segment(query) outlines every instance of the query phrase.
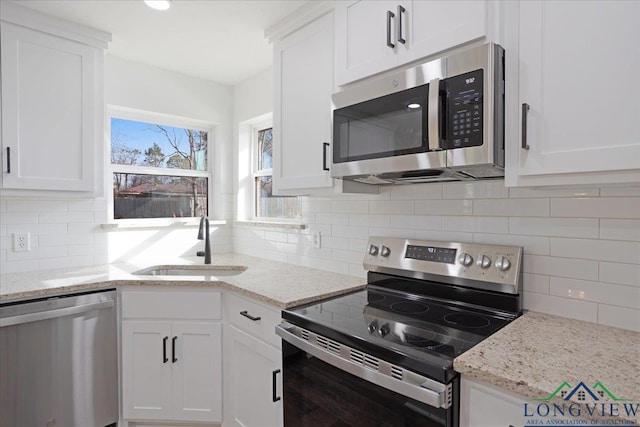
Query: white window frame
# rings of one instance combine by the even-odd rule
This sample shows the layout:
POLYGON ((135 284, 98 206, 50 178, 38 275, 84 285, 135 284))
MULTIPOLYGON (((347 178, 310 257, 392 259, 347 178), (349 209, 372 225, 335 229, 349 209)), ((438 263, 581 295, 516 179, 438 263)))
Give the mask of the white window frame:
POLYGON ((107 106, 105 133, 106 146, 105 155, 106 168, 105 192, 107 196, 108 216, 108 223, 126 226, 134 226, 139 225, 144 226, 181 224, 186 223, 195 223, 199 219, 190 217, 174 218, 148 218, 114 219, 113 174, 121 172, 136 174, 144 174, 160 176, 178 176, 207 178, 207 207, 208 217, 212 216, 213 208, 214 190, 213 179, 215 125, 204 121, 128 108, 115 106, 107 106), (202 171, 174 168, 158 168, 147 166, 141 166, 119 165, 111 163, 111 122, 112 118, 151 123, 196 130, 208 132, 207 163, 207 171, 202 171))
MULTIPOLYGON (((261 217, 257 216, 257 197, 256 178, 263 176, 271 176, 273 181, 273 168, 258 170, 258 133, 263 130, 271 128, 273 133, 273 121, 270 117, 269 119, 251 125, 251 147, 250 151, 251 159, 251 163, 252 181, 251 185, 252 191, 252 213, 251 217, 253 221, 262 222, 286 223, 299 224, 302 218, 265 217, 261 217)), ((272 151, 272 165, 275 160, 272 151)), ((289 196, 293 198, 298 196, 289 196)))

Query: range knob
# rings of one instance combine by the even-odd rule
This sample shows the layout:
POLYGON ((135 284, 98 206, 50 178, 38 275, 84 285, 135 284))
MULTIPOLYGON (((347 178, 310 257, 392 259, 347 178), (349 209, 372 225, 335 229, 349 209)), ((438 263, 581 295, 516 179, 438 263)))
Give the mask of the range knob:
POLYGON ((465 266, 469 266, 473 263, 473 259, 471 255, 467 253, 463 253, 459 256, 458 260, 461 264, 465 266))
POLYGON ((372 334, 376 331, 378 327, 378 323, 377 320, 373 320, 368 324, 367 328, 370 334, 372 334))
POLYGON ((477 265, 484 269, 488 268, 491 264, 491 260, 487 255, 483 254, 478 258, 477 265))
POLYGON ((369 254, 374 256, 378 254, 378 247, 376 245, 370 244, 368 252, 369 254))
POLYGON ((386 323, 385 323, 378 328, 377 332, 380 337, 384 337, 385 336, 390 332, 390 328, 388 324, 386 323))
POLYGON ((389 247, 382 245, 380 251, 380 255, 383 257, 388 257, 390 254, 390 248, 387 248, 389 247))
POLYGON ((509 259, 503 256, 498 256, 498 257, 495 262, 495 265, 497 269, 504 272, 505 271, 509 270, 510 266, 511 268, 511 263, 509 259))

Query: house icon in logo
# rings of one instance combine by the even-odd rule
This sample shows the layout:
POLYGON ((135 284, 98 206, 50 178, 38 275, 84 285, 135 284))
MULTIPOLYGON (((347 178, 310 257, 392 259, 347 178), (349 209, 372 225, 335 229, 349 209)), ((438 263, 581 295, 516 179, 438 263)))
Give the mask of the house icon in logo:
POLYGON ((585 401, 588 395, 594 401, 598 401, 599 397, 588 387, 582 381, 574 387, 572 391, 567 394, 564 400, 570 400, 575 395, 580 403, 581 402, 585 401))
POLYGON ((582 381, 578 383, 575 387, 571 386, 566 380, 559 387, 546 398, 532 399, 538 401, 550 401, 555 398, 559 397, 566 401, 568 401, 574 398, 579 402, 583 402, 589 399, 593 401, 598 401, 606 397, 607 397, 613 401, 629 401, 629 399, 618 398, 612 393, 599 381, 597 382, 590 388, 582 381))

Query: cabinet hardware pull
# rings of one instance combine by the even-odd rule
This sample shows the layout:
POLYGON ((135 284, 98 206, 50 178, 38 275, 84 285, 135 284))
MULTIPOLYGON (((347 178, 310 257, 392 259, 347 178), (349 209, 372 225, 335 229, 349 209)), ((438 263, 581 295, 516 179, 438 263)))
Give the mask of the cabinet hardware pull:
POLYGON ((327 149, 330 145, 330 144, 325 142, 324 144, 323 142, 323 169, 324 171, 328 171, 330 170, 328 166, 327 165, 327 149))
POLYGON ((402 23, 403 25, 403 13, 407 11, 406 10, 402 5, 398 5, 397 11, 398 17, 398 34, 397 41, 400 43, 404 44, 406 43, 406 39, 404 39, 403 34, 402 23))
POLYGON ((246 311, 241 311, 240 314, 241 315, 253 321, 257 321, 261 320, 261 318, 260 316, 256 317, 253 316, 247 313, 249 312, 245 310, 246 311))
POLYGON ((172 339, 172 363, 176 363, 177 362, 176 353, 176 344, 177 336, 174 336, 172 339))
POLYGON ((528 150, 531 148, 530 147, 527 142, 527 118, 530 107, 528 103, 523 103, 522 106, 522 128, 521 145, 522 149, 528 150))
POLYGON ((8 147, 6 148, 7 158, 7 174, 10 174, 11 172, 11 162, 10 151, 10 147, 8 147))
POLYGON ((276 383, 277 375, 282 371, 279 369, 277 369, 272 372, 272 400, 274 403, 281 400, 281 396, 277 396, 277 390, 276 383))
POLYGON ((387 11, 387 46, 391 48, 395 48, 395 44, 391 42, 391 21, 395 16, 393 12, 391 11, 387 11))
POLYGON ((168 361, 167 354, 167 350, 166 343, 167 345, 168 336, 165 336, 163 339, 163 363, 167 363, 168 361))

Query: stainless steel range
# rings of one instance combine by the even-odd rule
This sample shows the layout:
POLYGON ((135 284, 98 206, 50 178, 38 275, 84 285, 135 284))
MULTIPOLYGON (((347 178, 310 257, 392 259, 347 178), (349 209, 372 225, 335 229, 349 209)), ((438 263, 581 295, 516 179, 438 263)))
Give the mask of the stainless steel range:
POLYGON ((285 426, 458 426, 459 377, 453 369, 453 359, 497 331, 522 313, 522 248, 518 247, 371 237, 363 263, 369 274, 365 290, 282 311, 283 321, 275 330, 283 340, 283 385, 285 426))

